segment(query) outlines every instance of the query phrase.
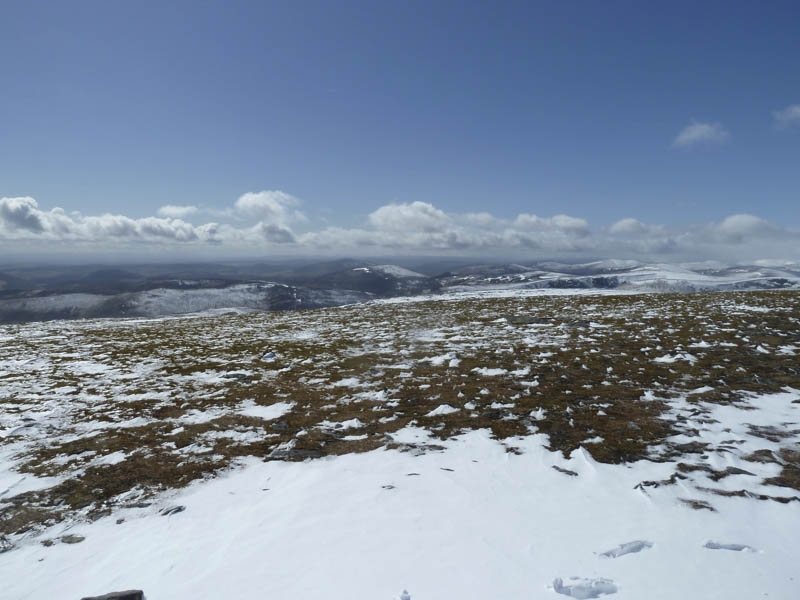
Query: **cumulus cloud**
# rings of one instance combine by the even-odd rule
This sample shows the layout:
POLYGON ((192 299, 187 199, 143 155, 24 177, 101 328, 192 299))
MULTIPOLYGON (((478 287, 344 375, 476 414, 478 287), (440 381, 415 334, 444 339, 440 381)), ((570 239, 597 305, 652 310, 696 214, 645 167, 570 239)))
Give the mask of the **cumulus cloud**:
POLYGON ((296 240, 295 236, 291 229, 286 226, 270 223, 260 222, 257 227, 264 239, 275 244, 285 244, 294 243, 296 240))
POLYGON ((449 216, 429 203, 415 201, 411 203, 390 204, 381 207, 369 215, 369 223, 379 230, 405 232, 411 231, 434 232, 444 231, 452 222, 449 216))
POLYGON ((610 234, 627 235, 637 235, 654 233, 663 231, 665 229, 661 226, 647 224, 634 218, 624 218, 611 225, 609 229, 610 234))
POLYGON ((284 226, 291 222, 303 222, 307 220, 304 214, 295 208, 300 204, 298 199, 280 190, 268 190, 254 193, 246 193, 239 197, 235 204, 235 209, 244 215, 257 219, 261 222, 284 226))
POLYGON ((68 214, 62 209, 57 207, 47 211, 40 210, 36 200, 29 197, 20 198, 0 198, 0 236, 12 239, 27 239, 31 238, 52 241, 99 242, 111 242, 119 240, 136 241, 144 241, 187 242, 212 239, 214 232, 214 223, 197 228, 179 219, 152 217, 134 219, 123 215, 105 214, 97 216, 84 216, 79 213, 68 214))
POLYGON ((686 126, 676 137, 673 141, 673 147, 680 148, 689 148, 702 145, 715 145, 722 144, 730 140, 730 135, 720 123, 706 123, 693 121, 690 125, 686 126))
POLYGON ((496 217, 487 212, 480 212, 478 213, 468 213, 464 215, 464 221, 468 224, 486 228, 495 227, 505 224, 503 220, 496 217))
POLYGON ((749 238, 771 237, 782 234, 779 229, 765 220, 756 216, 748 214, 735 214, 724 219, 721 223, 711 226, 710 229, 724 239, 733 243, 741 243, 749 238))
POLYGON ((295 232, 292 226, 308 228, 297 199, 282 192, 257 192, 244 194, 230 207, 219 210, 180 211, 158 210, 158 216, 135 218, 118 214, 85 215, 56 208, 45 210, 31 197, 0 198, 0 244, 4 249, 27 243, 58 252, 60 248, 77 247, 108 249, 159 247, 213 247, 215 251, 247 254, 261 250, 288 248, 297 253, 356 253, 377 255, 383 253, 449 253, 530 257, 581 256, 646 259, 656 257, 668 260, 713 258, 727 260, 740 257, 800 259, 800 234, 750 214, 734 214, 714 223, 677 228, 649 224, 629 216, 608 226, 593 229, 585 219, 562 214, 546 217, 523 212, 511 220, 488 213, 448 213, 427 202, 391 203, 375 209, 359 227, 327 227, 317 230, 295 232), (227 222, 212 222, 196 225, 167 214, 226 214, 227 222))
POLYGON ((166 218, 174 218, 183 219, 195 214, 199 211, 198 207, 190 205, 183 206, 171 205, 167 205, 160 207, 157 211, 157 215, 166 218))
POLYGON ((781 110, 777 110, 772 112, 776 127, 780 129, 787 129, 794 126, 800 126, 800 104, 794 104, 796 105, 791 105, 781 110))
POLYGON ((574 235, 583 236, 589 234, 589 224, 585 219, 577 218, 561 214, 548 218, 543 218, 533 214, 521 213, 514 221, 514 226, 524 229, 553 230, 569 233, 574 235))
POLYGON ((13 198, 3 198, 0 201, 0 215, 8 228, 12 230, 22 230, 36 233, 44 231, 44 226, 40 217, 41 211, 38 210, 38 204, 35 199, 28 197, 17 197, 13 198))

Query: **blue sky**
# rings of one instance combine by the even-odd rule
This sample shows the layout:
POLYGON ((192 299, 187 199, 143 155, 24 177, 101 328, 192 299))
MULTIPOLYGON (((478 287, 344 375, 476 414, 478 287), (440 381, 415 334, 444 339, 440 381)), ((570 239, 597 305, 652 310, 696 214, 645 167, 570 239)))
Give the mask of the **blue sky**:
POLYGON ((500 2, 108 2, 0 2, 0 203, 0 248, 18 252, 32 245, 56 252, 69 243, 91 250, 96 232, 105 246, 130 237, 136 248, 177 242, 187 254, 251 250, 290 253, 341 247, 343 253, 382 249, 381 226, 419 244, 420 251, 519 251, 635 254, 680 251, 681 256, 714 254, 679 245, 690 235, 709 237, 734 214, 754 217, 729 240, 752 234, 789 241, 781 247, 758 246, 759 256, 795 258, 800 217, 800 43, 798 2, 500 2), (261 209, 243 210, 237 200, 264 192, 261 209), (659 248, 631 245, 634 232, 648 240, 661 235, 659 248), (614 223, 633 218, 642 226, 618 227, 626 242, 615 239, 614 223), (176 218, 201 230, 166 233, 176 218), (587 227, 562 227, 555 214, 584 221, 587 227), (561 240, 577 232, 579 247, 561 240), (450 221, 425 219, 441 211, 450 221), (600 236, 604 244, 586 245, 586 239, 600 236), (113 226, 101 220, 104 215, 119 217, 113 226))

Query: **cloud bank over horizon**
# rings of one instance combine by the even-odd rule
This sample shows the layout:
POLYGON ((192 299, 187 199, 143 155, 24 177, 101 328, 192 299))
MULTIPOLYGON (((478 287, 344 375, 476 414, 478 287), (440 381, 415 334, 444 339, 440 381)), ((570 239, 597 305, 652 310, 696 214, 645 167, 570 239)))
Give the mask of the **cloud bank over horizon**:
POLYGON ((524 212, 511 219, 487 213, 447 213, 430 203, 417 201, 385 204, 370 212, 360 227, 331 226, 311 228, 311 219, 301 210, 302 202, 290 194, 275 189, 242 194, 232 205, 218 209, 189 205, 164 205, 152 216, 137 218, 116 214, 86 215, 56 207, 45 211, 33 197, 0 197, 0 247, 5 255, 114 254, 135 256, 166 252, 206 259, 213 255, 222 258, 260 254, 287 255, 359 255, 408 254, 516 257, 520 259, 601 257, 658 260, 721 260, 731 262, 752 262, 767 260, 800 261, 800 233, 750 214, 731 214, 716 222, 673 227, 648 223, 627 215, 608 225, 592 225, 585 219, 561 213, 546 217, 524 212))

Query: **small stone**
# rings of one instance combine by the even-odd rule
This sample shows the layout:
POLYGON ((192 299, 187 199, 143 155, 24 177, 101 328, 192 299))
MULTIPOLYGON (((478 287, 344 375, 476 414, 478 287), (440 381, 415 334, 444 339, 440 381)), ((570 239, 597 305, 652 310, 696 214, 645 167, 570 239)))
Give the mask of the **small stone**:
POLYGON ((113 592, 100 596, 86 597, 82 598, 81 600, 146 600, 142 590, 128 590, 127 591, 113 592))
POLYGON ((182 505, 177 505, 163 509, 160 511, 163 516, 168 516, 182 512, 187 508, 182 505))
POLYGON ((273 423, 269 426, 271 430, 280 431, 286 431, 288 428, 288 420, 282 419, 273 423))
POLYGON ((552 465, 552 468, 559 472, 560 472, 567 475, 577 477, 578 473, 574 471, 567 469, 554 465, 552 465))
POLYGON ((70 544, 74 544, 79 543, 85 540, 85 537, 80 535, 74 534, 67 534, 69 535, 62 536, 59 540, 63 543, 70 544))

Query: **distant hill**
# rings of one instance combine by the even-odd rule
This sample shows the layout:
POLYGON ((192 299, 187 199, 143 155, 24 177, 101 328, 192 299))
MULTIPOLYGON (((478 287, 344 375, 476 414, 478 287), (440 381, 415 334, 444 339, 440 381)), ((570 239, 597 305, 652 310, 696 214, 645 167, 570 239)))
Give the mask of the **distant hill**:
POLYGON ((121 269, 103 269, 94 271, 83 277, 82 281, 94 285, 100 285, 113 283, 138 281, 144 279, 142 275, 129 271, 121 269))
POLYGON ((31 289, 33 287, 31 283, 21 278, 0 272, 0 291, 23 290, 31 289))
POLYGON ((313 287, 317 289, 329 289, 350 290, 384 296, 411 295, 436 291, 442 287, 439 281, 396 265, 370 265, 366 266, 358 266, 345 269, 319 277, 308 282, 309 287, 313 287))

